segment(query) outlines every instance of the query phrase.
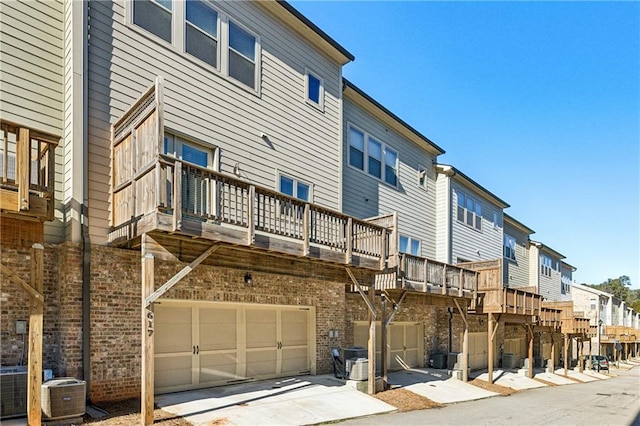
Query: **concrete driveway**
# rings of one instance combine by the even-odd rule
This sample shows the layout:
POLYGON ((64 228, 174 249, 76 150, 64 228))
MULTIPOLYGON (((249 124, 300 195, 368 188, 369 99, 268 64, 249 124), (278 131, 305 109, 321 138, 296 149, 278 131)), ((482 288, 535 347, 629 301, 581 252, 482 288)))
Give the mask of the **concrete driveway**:
POLYGON ((327 422, 395 411, 396 408, 355 389, 330 375, 321 375, 262 381, 161 395, 155 397, 156 404, 164 410, 182 417, 196 425, 213 425, 217 422, 235 425, 301 425, 327 422))

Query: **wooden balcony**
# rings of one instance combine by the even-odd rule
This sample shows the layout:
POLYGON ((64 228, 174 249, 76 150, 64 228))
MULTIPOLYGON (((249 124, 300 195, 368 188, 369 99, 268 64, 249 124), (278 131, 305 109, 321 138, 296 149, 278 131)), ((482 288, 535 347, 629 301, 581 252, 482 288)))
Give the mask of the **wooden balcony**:
POLYGON ((131 245, 132 240, 151 233, 163 238, 169 235, 202 239, 227 245, 267 251, 271 253, 329 262, 372 270, 380 270, 385 267, 388 250, 387 228, 293 198, 235 177, 204 168, 162 153, 164 137, 162 79, 158 79, 112 127, 111 230, 107 238, 112 245, 131 245))
POLYGON ((479 290, 479 293, 476 308, 476 313, 509 314, 527 316, 539 316, 541 311, 542 296, 537 294, 517 289, 504 287, 497 289, 489 289, 479 290))
POLYGON ((561 326, 561 310, 542 306, 540 310, 540 314, 538 318, 538 326, 551 328, 554 329, 559 329, 561 326))
POLYGON ((634 343, 640 341, 640 330, 635 329, 631 327, 619 326, 605 326, 603 333, 601 336, 601 343, 634 343))
POLYGON ((475 308, 476 313, 509 314, 534 317, 540 315, 542 305, 542 296, 526 289, 504 287, 502 281, 502 259, 496 259, 487 261, 462 263, 457 266, 478 272, 478 296, 475 308))
POLYGON ((376 277, 376 290, 407 290, 439 296, 457 297, 471 299, 476 298, 477 288, 477 273, 455 266, 404 253, 396 253, 395 257, 398 261, 398 268, 376 277))
POLYGON ((16 218, 44 221, 53 219, 54 203, 54 185, 55 157, 54 152, 60 138, 55 136, 17 125, 0 119, 0 210, 2 214, 16 218))
POLYGON ((584 317, 584 312, 574 311, 572 301, 546 301, 542 303, 544 308, 557 309, 561 311, 561 332, 564 334, 576 334, 590 336, 593 330, 590 325, 590 319, 584 317))

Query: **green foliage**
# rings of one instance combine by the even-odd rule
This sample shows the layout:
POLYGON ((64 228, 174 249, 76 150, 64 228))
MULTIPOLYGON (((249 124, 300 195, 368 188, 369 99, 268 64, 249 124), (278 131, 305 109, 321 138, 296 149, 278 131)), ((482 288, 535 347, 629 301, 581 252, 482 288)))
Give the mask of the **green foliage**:
MULTIPOLYGON (((614 279, 609 278, 604 282, 594 285, 589 285, 593 288, 613 294, 617 298, 630 304, 639 299, 640 297, 639 291, 630 289, 631 283, 630 278, 624 275, 614 279)), ((639 312, 636 308, 637 313, 639 312)))

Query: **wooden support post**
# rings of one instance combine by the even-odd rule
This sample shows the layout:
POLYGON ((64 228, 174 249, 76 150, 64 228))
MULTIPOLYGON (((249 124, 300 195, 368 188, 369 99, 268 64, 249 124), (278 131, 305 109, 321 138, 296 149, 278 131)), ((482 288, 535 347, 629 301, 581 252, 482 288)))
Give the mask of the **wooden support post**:
POLYGON ((463 277, 464 277, 462 268, 461 270, 460 268, 459 275, 459 282, 458 295, 459 297, 463 297, 464 288, 463 283, 463 277))
POLYGON ((551 334, 551 351, 550 360, 551 366, 550 364, 551 373, 554 373, 555 371, 555 343, 553 337, 553 331, 551 334))
POLYGON ((154 255, 147 253, 142 257, 142 282, 141 315, 141 340, 142 358, 141 373, 141 424, 147 426, 153 425, 154 421, 154 330, 153 305, 147 306, 146 302, 148 297, 154 292, 154 255))
POLYGON ((425 258, 424 261, 424 275, 423 290, 426 294, 428 287, 428 281, 429 283, 428 276, 428 259, 425 258))
POLYGON ((568 359, 568 353, 569 339, 568 334, 564 333, 564 346, 563 350, 564 360, 564 376, 566 377, 568 374, 568 364, 569 366, 568 359))
POLYGON ((456 306, 462 317, 464 324, 463 340, 462 349, 462 366, 461 364, 462 372, 462 381, 467 383, 468 379, 468 366, 469 348, 468 333, 469 327, 467 317, 467 309, 466 304, 463 310, 457 299, 453 299, 456 306))
POLYGON ((446 269, 447 265, 445 264, 443 265, 442 274, 442 279, 441 283, 442 287, 442 294, 445 295, 447 294, 446 281, 446 269))
MULTIPOLYGON (((41 403, 42 372, 43 310, 44 304, 32 299, 31 303, 29 325, 28 368, 27 410, 29 426, 41 426, 41 403)), ((31 285, 34 290, 40 294, 43 294, 43 251, 44 247, 40 244, 34 244, 31 249, 31 285)))
POLYGON ((532 326, 531 324, 527 324, 527 328, 529 340, 528 345, 528 357, 529 367, 528 376, 529 378, 533 378, 534 367, 533 358, 534 335, 532 326))
POLYGON ((18 211, 25 211, 29 210, 29 197, 30 175, 30 131, 26 128, 20 128, 19 133, 16 150, 16 181, 18 188, 18 211))
POLYGON ((582 373, 584 370, 584 341, 582 337, 580 338, 579 349, 579 356, 580 366, 579 371, 582 373))
POLYGON ((386 265, 387 255, 387 242, 386 244, 387 236, 387 230, 385 227, 382 231, 380 238, 379 250, 380 254, 380 261, 379 265, 380 269, 381 270, 385 269, 386 265))
POLYGON ((386 311, 387 299, 385 294, 383 294, 382 297, 381 336, 381 368, 383 388, 382 389, 383 391, 387 390, 388 386, 387 357, 388 359, 387 342, 387 328, 388 330, 386 311))
MULTIPOLYGON (((376 318, 375 311, 369 311, 369 328, 368 351, 368 394, 373 395, 376 393, 375 379, 376 379, 375 373, 376 369, 375 354, 376 346, 375 342, 376 318)), ((372 306, 375 306, 374 300, 375 296, 375 289, 372 284, 369 288, 369 300, 372 306)))
POLYGON ((494 326, 494 317, 492 313, 489 313, 488 316, 488 382, 493 385, 493 375, 494 353, 494 342, 493 338, 494 326))

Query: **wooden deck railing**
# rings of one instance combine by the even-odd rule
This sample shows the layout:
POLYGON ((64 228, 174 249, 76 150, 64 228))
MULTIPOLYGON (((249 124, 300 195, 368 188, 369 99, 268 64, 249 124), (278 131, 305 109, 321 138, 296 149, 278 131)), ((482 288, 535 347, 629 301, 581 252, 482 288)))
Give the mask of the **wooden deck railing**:
POLYGON ((543 326, 557 328, 561 326, 561 309, 555 309, 551 308, 541 307, 539 316, 538 321, 538 325, 543 326))
POLYGON ((171 232, 180 232, 185 222, 196 223, 212 223, 220 226, 223 230, 230 227, 242 228, 246 234, 246 246, 255 243, 256 233, 279 237, 285 240, 302 243, 302 255, 308 256, 314 247, 320 247, 342 254, 346 263, 351 263, 352 257, 356 256, 379 260, 379 269, 384 267, 386 256, 386 228, 333 211, 208 169, 184 162, 169 156, 161 155, 157 162, 118 186, 113 190, 114 214, 114 228, 110 235, 114 238, 130 238, 135 235, 132 224, 139 218, 155 211, 170 215, 172 223, 171 232))
POLYGON ((60 138, 46 133, 1 120, 0 125, 0 208, 4 210, 48 220, 53 219, 55 157, 54 152, 60 138))
POLYGON ((425 258, 403 253, 398 253, 399 264, 397 270, 376 276, 376 289, 381 290, 399 289, 410 290, 437 295, 459 297, 474 298, 477 290, 477 273, 475 272, 444 263, 435 261, 425 258))
POLYGON ((478 290, 483 293, 482 302, 479 309, 484 313, 504 313, 520 315, 537 316, 541 313, 542 296, 537 294, 512 288, 506 288, 486 290, 478 290))

